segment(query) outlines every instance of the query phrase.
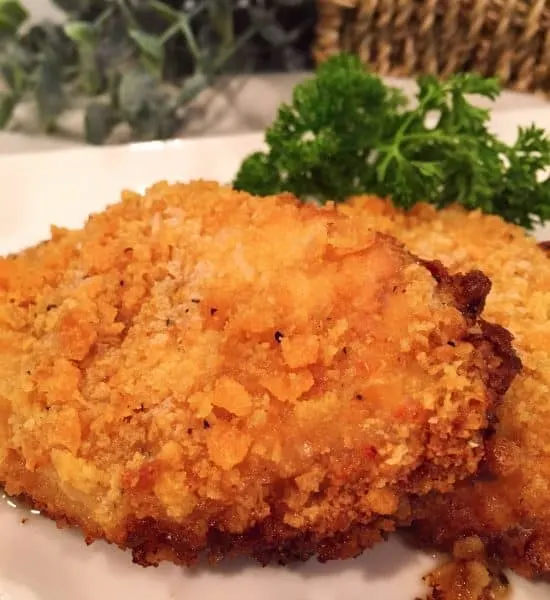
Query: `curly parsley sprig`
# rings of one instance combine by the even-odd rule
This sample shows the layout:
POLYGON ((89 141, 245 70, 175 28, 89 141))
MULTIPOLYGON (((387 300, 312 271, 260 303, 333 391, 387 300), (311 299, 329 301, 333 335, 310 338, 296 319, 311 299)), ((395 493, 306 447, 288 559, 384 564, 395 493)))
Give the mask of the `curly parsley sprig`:
POLYGON ((411 105, 400 91, 385 84, 381 78, 365 69, 355 56, 339 55, 321 65, 314 78, 296 86, 291 105, 281 105, 276 119, 266 132, 267 151, 254 153, 244 161, 234 182, 235 188, 261 195, 289 191, 303 198, 341 201, 352 195, 370 193, 391 198, 398 207, 409 208, 419 201, 426 201, 440 207, 453 203, 495 214, 529 229, 550 218, 550 180, 541 175, 550 165, 550 141, 545 132, 534 126, 520 130, 514 145, 506 145, 488 130, 489 110, 476 107, 468 99, 469 94, 495 100, 501 91, 497 80, 473 74, 456 74, 444 82, 431 75, 418 78, 417 102, 411 105))

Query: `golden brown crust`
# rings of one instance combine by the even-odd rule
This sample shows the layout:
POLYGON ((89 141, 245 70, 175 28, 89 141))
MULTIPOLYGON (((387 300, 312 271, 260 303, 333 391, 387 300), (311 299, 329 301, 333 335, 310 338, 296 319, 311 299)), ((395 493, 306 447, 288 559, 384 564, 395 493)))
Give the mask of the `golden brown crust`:
POLYGON ((265 565, 272 563, 283 565, 298 561, 305 561, 315 556, 321 563, 330 560, 352 558, 358 556, 366 549, 383 540, 388 533, 395 530, 394 520, 381 518, 368 525, 350 523, 346 531, 337 532, 330 536, 318 537, 314 532, 297 530, 281 523, 278 519, 268 518, 256 526, 248 529, 241 534, 229 534, 215 527, 209 528, 206 538, 198 546, 190 542, 189 530, 179 527, 174 527, 174 523, 160 523, 152 519, 144 519, 131 524, 128 528, 128 535, 125 546, 131 549, 134 562, 143 566, 157 565, 161 560, 170 560, 178 564, 191 565, 197 562, 205 551, 209 562, 216 562, 227 557, 246 555, 265 565))
POLYGON ((444 495, 430 495, 421 501, 414 502, 414 518, 412 530, 419 544, 430 547, 434 545, 451 553, 456 540, 477 536, 483 541, 488 556, 495 557, 506 566, 513 569, 523 576, 530 578, 537 577, 550 581, 550 565, 546 547, 548 542, 541 527, 537 523, 537 528, 527 529, 519 523, 506 525, 506 529, 497 526, 489 521, 479 521, 483 514, 484 505, 478 505, 478 512, 468 496, 478 497, 482 494, 486 494, 488 490, 484 488, 490 485, 498 494, 498 482, 489 475, 493 482, 476 483, 473 493, 469 494, 465 487, 454 494, 444 495), (435 513, 441 522, 436 526, 433 517, 435 513))
MULTIPOLYGON (((477 535, 487 543, 490 552, 500 556, 507 566, 528 577, 548 577, 550 573, 550 460, 550 404, 548 394, 550 387, 550 272, 547 241, 539 244, 523 230, 496 217, 452 207, 439 211, 421 203, 408 213, 397 210, 387 202, 371 198, 360 198, 341 208, 345 213, 361 215, 374 228, 396 236, 419 256, 441 259, 452 272, 479 268, 491 278, 493 287, 486 303, 484 318, 500 323, 514 334, 514 343, 524 366, 497 409, 494 435, 486 441, 487 457, 477 482, 458 486, 456 491, 447 495, 431 494, 414 502, 415 526, 417 534, 425 543, 434 543, 448 550, 463 536, 477 535)), ((501 343, 508 345, 505 335, 501 343)))
MULTIPOLYGON (((171 522, 161 522, 148 518, 133 522, 127 526, 128 536, 124 545, 131 549, 134 562, 143 566, 158 564, 159 560, 167 557, 178 564, 190 565, 196 562, 204 551, 212 562, 229 556, 248 555, 264 565, 275 563, 283 565, 297 561, 305 561, 314 556, 321 562, 355 557, 382 540, 395 530, 395 519, 381 518, 370 524, 351 523, 347 530, 325 537, 319 537, 312 531, 301 531, 284 525, 281 519, 272 517, 238 535, 228 534, 212 526, 203 541, 192 543, 192 532, 176 527, 171 522)), ((494 410, 501 395, 506 392, 510 384, 521 368, 521 363, 513 347, 511 334, 501 326, 488 323, 478 318, 482 311, 490 286, 490 280, 480 271, 453 275, 439 262, 418 261, 426 266, 436 281, 441 292, 451 296, 459 309, 472 324, 479 322, 481 332, 469 334, 468 339, 489 364, 491 358, 498 357, 495 366, 485 372, 487 388, 494 393, 495 404, 488 414, 489 424, 494 423, 494 410)), ((402 523, 409 519, 410 513, 407 502, 400 510, 398 521, 402 523)), ((423 466, 409 477, 412 482, 418 474, 423 479, 428 474, 423 466)))
POLYGON ((451 274, 440 261, 421 261, 432 274, 442 291, 448 291, 453 297, 457 307, 463 314, 466 319, 472 319, 479 324, 480 329, 479 333, 468 333, 468 340, 482 352, 486 352, 487 356, 494 353, 499 358, 499 365, 485 372, 487 386, 498 396, 503 395, 508 389, 515 376, 520 372, 522 364, 512 344, 514 337, 508 330, 496 323, 490 323, 483 319, 478 318, 484 310, 486 299, 491 289, 491 280, 482 272, 475 269, 465 274, 461 273, 451 274), (484 346, 489 343, 489 350, 484 346))
POLYGON ((459 273, 452 276, 442 263, 436 260, 432 261, 428 261, 424 260, 423 263, 443 289, 450 289, 459 309, 468 318, 475 318, 479 316, 484 308, 486 299, 491 289, 491 283, 489 279, 485 274, 478 270, 471 271, 466 274, 459 273))
POLYGON ((488 417, 518 365, 497 330, 488 329, 479 317, 488 285, 482 274, 451 276, 437 266, 439 280, 393 238, 375 233, 359 219, 349 219, 331 206, 320 208, 302 205, 290 195, 258 199, 208 182, 185 185, 159 184, 144 195, 126 194, 122 202, 91 218, 81 232, 53 229, 51 241, 0 262, 0 477, 9 493, 25 493, 55 519, 82 527, 88 541, 101 537, 122 547, 131 547, 138 562, 149 565, 166 559, 189 563, 208 550, 214 559, 227 552, 247 552, 264 561, 305 558, 314 553, 323 560, 354 555, 408 518, 408 499, 435 490, 446 491, 474 472, 483 456, 488 417))

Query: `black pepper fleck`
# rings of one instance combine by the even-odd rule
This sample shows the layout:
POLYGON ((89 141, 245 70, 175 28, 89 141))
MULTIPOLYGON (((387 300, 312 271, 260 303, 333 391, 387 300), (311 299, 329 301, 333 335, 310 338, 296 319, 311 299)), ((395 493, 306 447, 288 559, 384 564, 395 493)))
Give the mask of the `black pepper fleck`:
POLYGON ((166 326, 168 326, 168 327, 174 324, 173 320, 169 318, 167 318, 165 322, 166 326))
POLYGON ((213 316, 218 312, 218 309, 216 308, 211 308, 210 311, 210 315, 213 316))
POLYGON ((355 396, 356 400, 363 400, 363 395, 359 393, 358 392, 355 396))
POLYGON ((207 420, 203 420, 203 427, 204 429, 208 429, 210 428, 210 424, 207 420))
POLYGON ((281 341, 284 337, 284 335, 282 332, 278 331, 276 331, 274 335, 274 338, 277 343, 281 343, 281 341))
POLYGON ((193 432, 193 429, 192 428, 188 428, 187 431, 187 432, 190 436, 193 432))
POLYGON ((200 303, 200 299, 194 298, 193 299, 192 297, 191 302, 196 304, 200 303))
POLYGON ((342 351, 346 356, 348 353, 348 349, 347 347, 343 347, 342 350, 342 351))
POLYGON ((120 280, 119 283, 120 287, 124 287, 125 283, 125 281, 124 280, 120 280))
POLYGON ((50 311, 58 307, 57 306, 56 304, 48 304, 46 308, 46 311, 50 311))
POLYGON ((452 347, 456 347, 456 343, 453 341, 448 341, 447 344, 452 347))

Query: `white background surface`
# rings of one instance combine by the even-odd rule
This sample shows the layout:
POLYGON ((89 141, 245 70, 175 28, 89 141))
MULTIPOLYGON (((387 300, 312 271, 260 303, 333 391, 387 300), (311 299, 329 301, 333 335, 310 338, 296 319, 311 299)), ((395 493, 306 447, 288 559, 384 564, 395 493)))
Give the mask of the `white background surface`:
MULTIPOLYGON (((431 556, 405 548, 395 539, 366 553, 359 559, 320 565, 313 561, 285 568, 275 567, 263 568, 245 560, 215 568, 182 569, 166 564, 157 569, 144 569, 132 565, 127 554, 99 542, 87 548, 77 532, 57 530, 53 523, 11 505, 4 498, 0 503, 0 600, 217 600, 221 597, 226 600, 412 600, 422 593, 421 578, 433 564, 431 556), (23 516, 30 518, 26 524, 20 524, 23 516)), ((159 179, 180 180, 203 177, 229 182, 244 155, 262 145, 260 135, 102 149, 88 149, 8 156, 0 159, 0 180, 3 186, 0 201, 0 254, 16 250, 47 237, 50 223, 78 227, 88 214, 116 201, 121 187, 140 189, 159 179)), ((527 124, 533 119, 550 130, 550 110, 508 112, 505 117, 495 114, 493 126, 506 139, 513 137, 518 124, 527 124)), ((513 577, 513 600, 549 600, 550 584, 535 585, 513 577)))

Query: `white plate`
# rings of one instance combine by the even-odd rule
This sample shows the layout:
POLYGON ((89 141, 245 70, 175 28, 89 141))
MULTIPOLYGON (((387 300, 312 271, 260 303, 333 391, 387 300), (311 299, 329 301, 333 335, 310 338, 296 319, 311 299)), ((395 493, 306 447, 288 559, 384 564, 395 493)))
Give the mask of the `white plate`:
MULTIPOLYGON (((359 559, 320 565, 316 561, 284 568, 276 567, 263 568, 244 560, 214 568, 181 569, 167 563, 156 569, 144 569, 131 564, 129 555, 100 542, 86 548, 78 532, 56 530, 54 523, 11 506, 5 498, 0 504, 0 600, 196 600, 216 600, 221 596, 226 600, 410 600, 422 594, 421 576, 434 565, 434 557, 407 549, 396 538, 367 552, 359 559), (23 517, 29 517, 25 524, 20 523, 23 517)), ((178 180, 205 178, 229 182, 244 155, 261 146, 261 135, 146 144, 118 148, 65 150, 0 158, 0 180, 2 184, 0 203, 0 254, 17 250, 47 237, 50 223, 66 226, 79 226, 90 212, 97 211, 116 201, 122 187, 140 189, 159 179, 178 180)), ((509 141, 519 125, 526 125, 533 120, 550 130, 550 110, 543 109, 526 112, 514 111, 495 115, 493 122, 494 130, 509 141)), ((513 577, 513 600, 548 600, 550 585, 535 585, 513 577)), ((550 239, 548 228, 540 237, 550 239)))

